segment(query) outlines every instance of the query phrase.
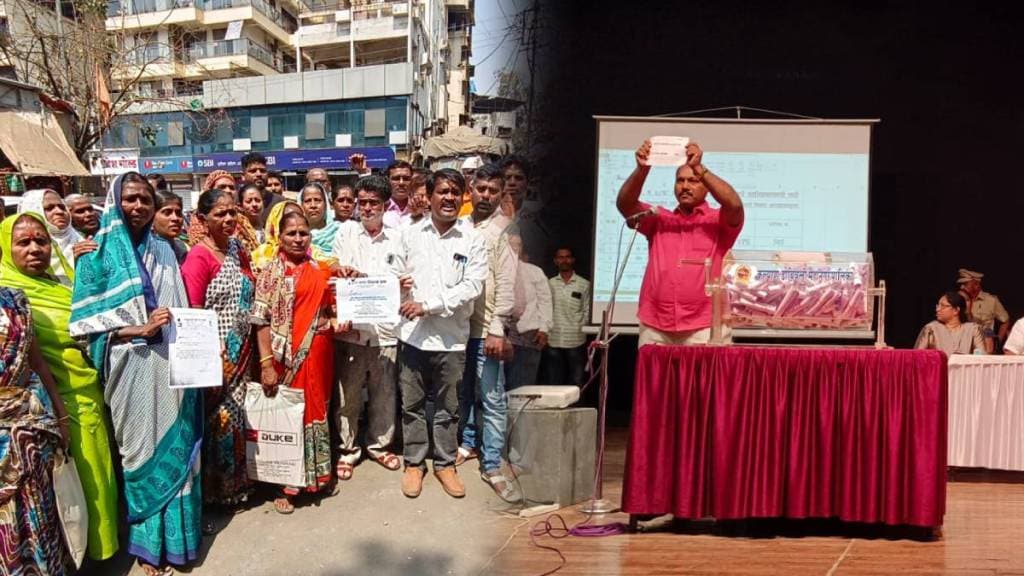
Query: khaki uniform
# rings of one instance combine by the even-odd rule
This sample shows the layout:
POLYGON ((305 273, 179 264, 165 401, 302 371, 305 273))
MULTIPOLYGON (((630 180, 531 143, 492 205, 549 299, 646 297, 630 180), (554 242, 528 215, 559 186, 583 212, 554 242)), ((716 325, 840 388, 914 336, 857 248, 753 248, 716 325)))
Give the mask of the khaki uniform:
POLYGON ((1007 323, 1009 320, 1009 314, 1001 303, 997 296, 981 291, 969 307, 968 319, 981 327, 986 334, 992 334, 994 331, 995 320, 997 319, 1002 323, 1007 323))

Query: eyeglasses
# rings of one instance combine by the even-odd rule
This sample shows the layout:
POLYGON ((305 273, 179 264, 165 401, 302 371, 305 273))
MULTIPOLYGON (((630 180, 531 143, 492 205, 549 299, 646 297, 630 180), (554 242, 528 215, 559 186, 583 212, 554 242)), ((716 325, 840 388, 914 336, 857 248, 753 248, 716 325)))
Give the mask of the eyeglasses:
POLYGON ((952 310, 953 306, 949 304, 943 303, 939 302, 941 303, 936 304, 936 309, 945 309, 947 308, 952 310))

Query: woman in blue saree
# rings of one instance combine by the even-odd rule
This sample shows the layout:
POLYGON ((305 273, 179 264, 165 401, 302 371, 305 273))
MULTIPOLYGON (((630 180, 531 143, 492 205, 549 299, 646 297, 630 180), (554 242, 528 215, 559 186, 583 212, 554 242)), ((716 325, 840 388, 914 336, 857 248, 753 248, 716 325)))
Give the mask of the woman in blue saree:
POLYGON ((129 527, 129 549, 148 575, 170 574, 169 564, 184 565, 196 559, 201 541, 200 444, 202 432, 201 401, 198 390, 170 388, 167 334, 171 308, 190 306, 173 249, 166 241, 150 231, 155 210, 155 191, 141 175, 127 172, 111 184, 96 241, 98 248, 77 262, 70 328, 72 335, 88 335, 91 358, 103 380, 105 401, 109 405, 123 465, 129 527))

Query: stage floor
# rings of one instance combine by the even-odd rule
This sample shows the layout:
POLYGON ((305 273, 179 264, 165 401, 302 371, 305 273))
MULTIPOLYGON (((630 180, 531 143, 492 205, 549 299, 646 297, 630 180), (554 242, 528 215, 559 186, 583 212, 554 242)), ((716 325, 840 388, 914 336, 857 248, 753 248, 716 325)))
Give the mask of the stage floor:
MULTIPOLYGON (((559 575, 743 574, 828 575, 928 574, 973 575, 1024 575, 1024 474, 957 470, 948 486, 947 509, 944 528, 936 539, 915 531, 890 532, 824 523, 739 523, 721 526, 702 522, 674 523, 669 517, 646 523, 646 532, 601 538, 536 538, 538 543, 559 548, 567 560, 559 575)), ((541 575, 560 566, 559 554, 532 545, 528 530, 544 517, 521 522, 492 562, 486 573, 541 575)), ((626 439, 625 429, 610 430, 606 466, 605 497, 618 504, 620 498, 626 439)), ((574 508, 559 512, 570 526, 586 518, 574 508)), ((629 521, 626 514, 614 514, 596 522, 629 521)))

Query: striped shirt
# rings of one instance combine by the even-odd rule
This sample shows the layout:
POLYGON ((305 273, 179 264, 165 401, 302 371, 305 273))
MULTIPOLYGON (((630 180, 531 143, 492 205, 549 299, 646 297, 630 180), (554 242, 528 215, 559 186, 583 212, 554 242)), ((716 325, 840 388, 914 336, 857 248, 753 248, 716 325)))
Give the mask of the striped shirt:
POLYGON ((556 348, 573 348, 583 345, 587 340, 581 328, 589 322, 591 306, 591 285, 589 281, 573 273, 569 281, 565 282, 559 274, 548 280, 552 295, 553 313, 552 327, 549 337, 549 346, 556 348))

